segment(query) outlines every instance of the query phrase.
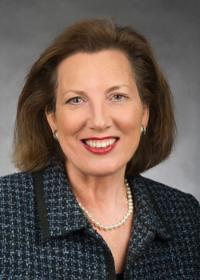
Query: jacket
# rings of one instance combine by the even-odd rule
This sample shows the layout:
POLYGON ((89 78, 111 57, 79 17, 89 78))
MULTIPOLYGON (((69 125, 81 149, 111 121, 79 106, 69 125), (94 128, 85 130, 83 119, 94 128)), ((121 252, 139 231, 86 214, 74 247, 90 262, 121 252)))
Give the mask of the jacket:
MULTIPOLYGON (((33 174, 26 172, 5 176, 0 179, 0 279, 35 280, 55 280, 59 279, 80 280, 99 280, 116 279, 113 258, 111 252, 103 238, 93 229, 79 206, 71 189, 68 178, 62 165, 53 160, 47 167, 39 173, 33 174)), ((127 177, 132 190, 135 208, 134 221, 126 258, 123 279, 129 280, 136 279, 154 280, 159 279, 181 279, 200 279, 200 209, 198 201, 191 195, 182 192, 173 188, 146 178, 140 175, 127 177)))

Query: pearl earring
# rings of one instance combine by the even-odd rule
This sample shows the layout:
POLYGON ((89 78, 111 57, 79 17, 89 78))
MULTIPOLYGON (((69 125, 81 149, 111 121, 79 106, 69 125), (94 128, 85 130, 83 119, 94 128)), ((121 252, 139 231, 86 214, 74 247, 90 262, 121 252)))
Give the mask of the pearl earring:
POLYGON ((141 129, 141 134, 144 136, 146 133, 146 126, 145 128, 142 124, 141 129))
POLYGON ((54 139, 58 141, 58 134, 56 129, 53 133, 53 135, 54 139))

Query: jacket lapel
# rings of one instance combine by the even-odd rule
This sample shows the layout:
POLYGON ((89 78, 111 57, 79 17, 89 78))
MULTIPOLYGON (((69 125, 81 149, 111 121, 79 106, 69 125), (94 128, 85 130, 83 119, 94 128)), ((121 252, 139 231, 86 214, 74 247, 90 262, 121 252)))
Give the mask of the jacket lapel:
POLYGON ((155 201, 149 187, 147 185, 144 178, 139 175, 138 176, 129 178, 129 182, 131 186, 132 191, 134 200, 134 221, 133 225, 132 232, 129 244, 128 258, 134 259, 138 257, 155 238, 158 238, 164 241, 166 241, 171 239, 170 231, 165 223, 164 219, 160 214, 155 201))
POLYGON ((41 231, 44 239, 46 239, 49 237, 63 236, 73 231, 79 230, 85 228, 89 226, 89 224, 78 204, 72 191, 67 177, 63 167, 61 163, 54 161, 44 170, 39 173, 42 175, 43 186, 39 186, 43 188, 43 199, 41 198, 42 192, 39 192, 40 196, 39 198, 36 191, 36 198, 37 212, 39 217, 41 231), (44 210, 44 209, 46 209, 46 215, 44 210))

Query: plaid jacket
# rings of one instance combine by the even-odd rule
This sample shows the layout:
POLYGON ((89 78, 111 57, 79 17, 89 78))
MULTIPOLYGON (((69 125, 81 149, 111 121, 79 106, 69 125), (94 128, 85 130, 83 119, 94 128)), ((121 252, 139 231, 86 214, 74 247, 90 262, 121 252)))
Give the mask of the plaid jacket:
MULTIPOLYGON (((74 280, 99 280, 116 279, 113 258, 108 246, 98 233, 91 227, 79 206, 71 190, 68 179, 62 166, 53 161, 47 168, 42 171, 41 176, 32 177, 30 173, 18 173, 0 178, 0 279, 47 280, 65 279, 74 280)), ((191 195, 138 175, 138 176, 128 178, 134 197, 135 209, 134 225, 130 239, 124 270, 124 280, 138 279, 142 280, 171 279, 200 279, 200 209, 198 201, 191 195)))

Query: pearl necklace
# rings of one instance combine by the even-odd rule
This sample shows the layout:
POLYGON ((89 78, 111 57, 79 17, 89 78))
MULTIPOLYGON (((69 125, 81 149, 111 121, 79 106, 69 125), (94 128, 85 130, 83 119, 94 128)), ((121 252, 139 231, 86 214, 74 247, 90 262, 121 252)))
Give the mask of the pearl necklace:
POLYGON ((118 228, 125 224, 129 217, 133 212, 133 201, 131 191, 128 183, 126 179, 125 178, 125 183, 127 191, 128 206, 128 210, 127 212, 120 221, 114 224, 108 225, 103 225, 95 219, 93 217, 85 207, 77 200, 80 207, 83 211, 87 217, 91 222, 91 223, 99 229, 102 230, 106 231, 110 231, 118 228))

